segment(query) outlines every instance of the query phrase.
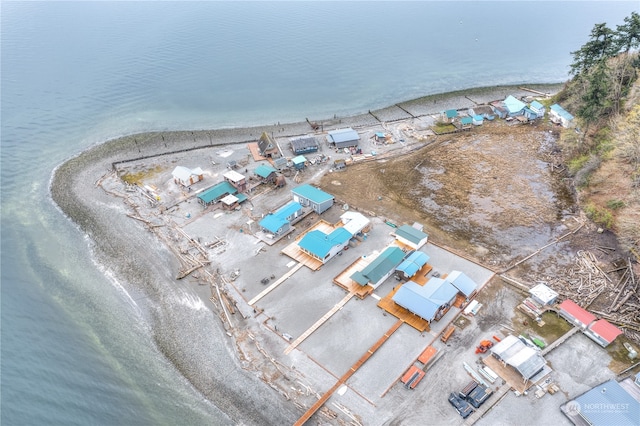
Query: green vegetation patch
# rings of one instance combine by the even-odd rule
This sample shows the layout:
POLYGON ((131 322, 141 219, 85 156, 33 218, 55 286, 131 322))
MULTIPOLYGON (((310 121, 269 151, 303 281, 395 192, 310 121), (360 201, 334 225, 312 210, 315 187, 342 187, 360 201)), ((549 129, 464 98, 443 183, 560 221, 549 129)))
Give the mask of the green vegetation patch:
POLYGON ((614 221, 613 213, 606 208, 601 208, 592 203, 590 203, 585 206, 585 213, 589 219, 590 219, 595 223, 609 230, 613 225, 614 221))
POLYGON ((135 172, 127 172, 120 177, 125 182, 129 184, 136 184, 143 185, 145 180, 149 179, 162 172, 162 167, 156 165, 156 167, 135 172))
POLYGON ((621 208, 625 207, 625 205, 624 201, 617 199, 611 199, 613 200, 608 200, 606 204, 607 208, 611 209, 612 210, 617 210, 621 208))
POLYGON ((542 327, 537 327, 533 332, 543 338, 547 344, 551 343, 567 333, 573 327, 563 318, 553 312, 544 312, 541 317, 544 324, 542 327))
POLYGON ((625 342, 631 345, 636 351, 640 353, 640 347, 636 344, 632 342, 624 335, 621 335, 616 338, 617 339, 606 348, 607 353, 611 356, 612 360, 609 366, 610 369, 615 372, 619 372, 639 361, 640 357, 632 360, 628 357, 629 352, 624 346, 625 342))
POLYGON ((456 130, 455 126, 449 123, 445 123, 439 122, 432 127, 432 130, 437 134, 443 134, 450 133, 456 131, 456 130))

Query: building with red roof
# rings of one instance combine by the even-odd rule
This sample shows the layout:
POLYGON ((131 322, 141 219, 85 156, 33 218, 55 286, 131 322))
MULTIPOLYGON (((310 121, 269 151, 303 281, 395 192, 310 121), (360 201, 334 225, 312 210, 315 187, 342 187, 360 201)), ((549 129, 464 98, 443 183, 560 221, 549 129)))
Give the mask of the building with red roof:
POLYGON ((607 346, 615 340, 619 335, 623 333, 619 328, 604 319, 599 319, 591 324, 585 332, 585 334, 603 347, 607 346))
POLYGON ((595 316, 571 300, 567 299, 562 302, 559 306, 559 314, 572 324, 579 327, 584 331, 592 322, 596 320, 595 316))

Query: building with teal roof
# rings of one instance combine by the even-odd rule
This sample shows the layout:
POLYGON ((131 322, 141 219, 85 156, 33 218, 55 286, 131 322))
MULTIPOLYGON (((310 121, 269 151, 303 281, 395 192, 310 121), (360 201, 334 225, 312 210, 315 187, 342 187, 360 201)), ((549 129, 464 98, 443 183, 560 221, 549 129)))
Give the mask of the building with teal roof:
POLYGON ((269 165, 261 164, 254 170, 254 174, 258 176, 263 182, 269 182, 275 180, 277 172, 277 170, 269 165))
POLYGON ((411 226, 406 224, 400 226, 395 232, 396 238, 399 242, 410 247, 415 250, 419 249, 427 243, 428 238, 428 234, 421 230, 421 226, 411 226))
POLYGON ((298 245, 303 252, 323 263, 325 263, 347 246, 352 236, 346 229, 339 227, 327 234, 319 230, 313 230, 309 232, 299 241, 298 245))
POLYGON ((320 214, 330 208, 333 204, 334 200, 333 196, 309 184, 305 184, 291 189, 293 200, 299 203, 304 207, 311 207, 316 213, 320 214))
POLYGON ((361 271, 357 271, 349 277, 362 286, 369 285, 376 288, 384 282, 388 277, 392 275, 398 265, 401 263, 405 256, 405 252, 400 248, 395 246, 388 247, 381 253, 368 265, 361 271))
POLYGON ((242 194, 237 194, 237 189, 227 181, 223 181, 205 190, 197 195, 198 201, 205 206, 210 206, 208 205, 214 204, 219 201, 226 196, 230 194, 237 195, 239 203, 248 199, 242 194))
POLYGON ((266 215, 259 223, 260 227, 266 232, 268 232, 276 236, 285 235, 291 228, 291 222, 297 218, 302 214, 302 206, 298 203, 294 201, 291 201, 274 212, 266 215))

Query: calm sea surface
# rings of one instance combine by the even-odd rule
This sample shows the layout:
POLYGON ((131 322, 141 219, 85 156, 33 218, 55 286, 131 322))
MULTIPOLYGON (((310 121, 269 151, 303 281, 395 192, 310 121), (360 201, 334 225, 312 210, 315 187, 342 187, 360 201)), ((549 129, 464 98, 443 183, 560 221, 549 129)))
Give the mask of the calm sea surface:
POLYGON ((594 23, 606 22, 612 29, 639 7, 637 2, 354 2, 249 2, 1 2, 1 422, 6 425, 77 424, 215 424, 224 421, 224 414, 198 394, 157 350, 152 339, 153 329, 129 295, 131 289, 111 276, 108 267, 93 263, 89 240, 53 206, 47 189, 53 168, 93 144, 121 135, 148 130, 209 128, 267 124, 358 113, 420 96, 478 86, 531 82, 552 83, 566 80, 572 52, 584 44, 594 23))

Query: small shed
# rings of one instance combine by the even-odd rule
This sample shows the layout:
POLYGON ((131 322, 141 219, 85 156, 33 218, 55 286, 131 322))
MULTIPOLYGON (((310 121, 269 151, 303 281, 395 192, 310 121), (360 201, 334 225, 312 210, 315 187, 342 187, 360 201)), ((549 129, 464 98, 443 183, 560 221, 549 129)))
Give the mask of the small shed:
POLYGON ((228 194, 220 200, 224 208, 228 210, 233 210, 239 207, 239 198, 236 196, 232 194, 228 194))
POLYGON ((473 123, 473 118, 471 117, 465 116, 467 117, 462 117, 460 120, 461 127, 464 128, 469 128, 473 123))
POLYGON ((550 106, 549 116, 552 122, 556 124, 560 124, 566 128, 573 126, 574 117, 558 104, 554 104, 550 106))
POLYGON ((427 243, 428 238, 428 234, 422 231, 421 225, 411 226, 405 224, 400 226, 395 232, 396 238, 399 242, 410 247, 415 250, 419 249, 427 243))
POLYGON ((299 203, 304 207, 311 207, 316 213, 321 214, 332 206, 334 202, 334 197, 331 195, 309 184, 305 184, 291 189, 293 200, 299 203))
POLYGON ((295 138, 290 139, 290 143, 292 151, 295 155, 299 155, 307 153, 317 152, 319 148, 319 144, 314 136, 310 136, 306 136, 295 138))
POLYGON ((175 183, 187 187, 204 179, 203 170, 199 167, 192 169, 182 166, 178 166, 173 170, 172 175, 175 183))
POLYGON ((333 168, 336 170, 342 170, 346 168, 346 161, 343 159, 335 159, 334 162, 333 168))
POLYGON ((296 170, 300 170, 304 169, 307 161, 306 157, 302 155, 298 155, 291 160, 293 165, 296 170))
POLYGON ((346 148, 358 146, 360 138, 357 132, 351 128, 345 128, 333 130, 328 132, 327 137, 327 142, 332 145, 339 149, 342 148, 346 148))
POLYGON ((223 176, 225 180, 235 187, 239 192, 244 192, 247 188, 247 182, 245 176, 234 170, 226 171, 223 176))
POLYGON ((483 124, 484 118, 482 115, 474 115, 472 118, 472 124, 477 126, 483 124))
POLYGON ((556 301, 559 294, 544 284, 540 283, 542 284, 538 284, 529 290, 532 300, 542 306, 553 305, 556 301))
POLYGON ((571 300, 566 298, 559 306, 558 313, 568 321, 572 324, 579 327, 584 331, 592 322, 596 320, 595 316, 571 300))
POLYGON ((276 178, 277 170, 269 165, 261 164, 254 170, 254 174, 264 183, 273 182, 276 178))
POLYGON ((589 337, 603 347, 605 347, 612 343, 619 335, 624 333, 619 328, 604 319, 600 319, 590 324, 585 333, 589 337))

